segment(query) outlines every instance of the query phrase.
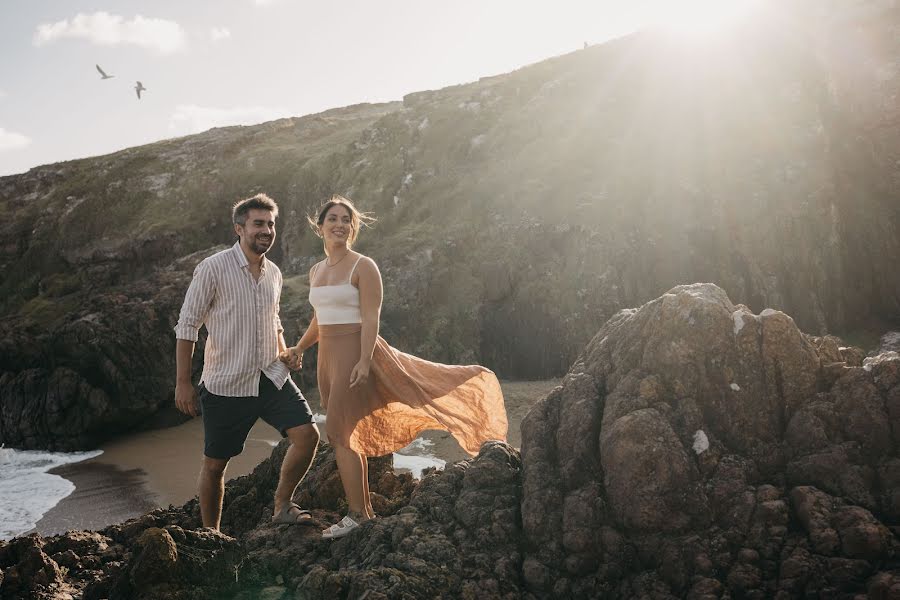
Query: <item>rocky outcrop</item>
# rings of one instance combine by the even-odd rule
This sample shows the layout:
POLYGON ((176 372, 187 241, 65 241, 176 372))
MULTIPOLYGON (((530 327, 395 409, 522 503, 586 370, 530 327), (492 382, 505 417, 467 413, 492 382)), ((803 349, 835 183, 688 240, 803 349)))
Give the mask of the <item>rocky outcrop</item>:
POLYGON ((787 314, 769 309, 757 314, 731 302, 721 289, 708 283, 677 287, 639 309, 620 311, 599 331, 557 389, 532 409, 522 424, 524 586, 538 597, 695 598, 851 597, 876 589, 885 594, 900 573, 897 505, 900 414, 893 405, 900 399, 900 357, 885 354, 863 366, 860 351, 840 347, 835 339, 804 335, 787 314))
POLYGON ((378 517, 340 541, 322 541, 318 529, 338 519, 345 507, 331 449, 324 446, 294 498, 313 511, 318 526, 271 526, 272 496, 286 447, 283 442, 252 474, 227 484, 222 534, 200 529, 196 500, 93 533, 77 532, 45 539, 35 535, 0 544, 0 597, 64 598, 66 593, 85 598, 432 598, 810 598, 895 598, 900 589, 900 359, 890 352, 862 360, 861 352, 833 338, 804 335, 787 314, 769 309, 757 315, 710 283, 676 287, 643 307, 619 311, 595 336, 558 387, 532 408, 522 425, 522 454, 500 441, 485 444, 477 457, 425 475, 419 482, 393 472, 389 457, 371 461, 370 484, 378 517))
POLYGON ((45 539, 36 534, 0 544, 0 571, 7 575, 0 583, 0 598, 64 598, 66 593, 87 599, 164 598, 311 598, 358 597, 367 591, 372 598, 429 597, 518 597, 518 521, 520 460, 516 451, 501 443, 486 444, 478 458, 455 465, 440 473, 428 475, 416 486, 409 475, 394 475, 389 457, 371 461, 370 486, 378 518, 343 540, 322 540, 319 530, 338 519, 345 506, 332 452, 327 446, 321 449, 312 470, 294 498, 314 512, 315 525, 274 526, 269 523, 279 467, 287 445, 283 444, 251 474, 227 485, 222 534, 199 527, 199 510, 195 500, 178 509, 161 510, 96 533, 76 532, 45 539))
POLYGON ((172 408, 174 361, 172 330, 194 265, 202 256, 173 263, 139 281, 107 290, 100 289, 49 328, 5 323, 8 328, 0 344, 0 441, 12 447, 69 450, 94 448, 113 434, 125 431, 170 425, 181 420, 172 408))

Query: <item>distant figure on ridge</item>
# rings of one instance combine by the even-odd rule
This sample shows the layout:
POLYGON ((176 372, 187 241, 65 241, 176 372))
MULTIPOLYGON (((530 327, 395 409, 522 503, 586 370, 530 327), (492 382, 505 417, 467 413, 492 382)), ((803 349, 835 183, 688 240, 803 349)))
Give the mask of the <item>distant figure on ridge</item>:
POLYGON ((112 78, 116 77, 113 75, 109 75, 97 64, 95 66, 97 70, 101 75, 101 79, 103 80, 112 78))
POLYGON ((134 89, 136 91, 138 99, 142 98, 141 97, 141 92, 146 90, 148 89, 144 87, 140 81, 137 81, 134 89))
POLYGON ((264 256, 275 240, 276 203, 263 193, 236 203, 232 210, 233 227, 239 239, 232 247, 204 259, 196 267, 175 328, 177 373, 175 399, 178 410, 193 417, 202 414, 204 430, 204 456, 199 482, 199 498, 203 526, 219 529, 224 491, 224 473, 230 458, 241 453, 251 428, 260 417, 292 442, 283 460, 275 496, 273 523, 313 523, 310 514, 291 501, 295 488, 307 472, 316 452, 319 433, 308 404, 290 377, 288 366, 279 360, 279 354, 286 349, 279 313, 282 279, 281 270, 264 256), (207 330, 204 365, 198 395, 191 381, 191 361, 199 329, 204 324, 207 330))
POLYGON ((378 335, 383 290, 380 272, 374 260, 350 249, 363 225, 374 219, 358 211, 350 200, 335 194, 309 223, 323 240, 326 259, 311 267, 309 300, 314 309, 313 319, 298 343, 280 356, 292 369, 301 369, 303 352, 318 342, 317 378, 322 407, 327 411, 326 432, 335 456, 348 504, 348 515, 322 532, 324 538, 339 538, 349 533, 375 516, 369 495, 367 457, 387 455, 410 444, 423 429, 438 429, 450 432, 466 452, 474 456, 485 441, 507 439, 507 418, 501 389, 495 373, 479 365, 451 366, 430 362, 396 350, 378 335))

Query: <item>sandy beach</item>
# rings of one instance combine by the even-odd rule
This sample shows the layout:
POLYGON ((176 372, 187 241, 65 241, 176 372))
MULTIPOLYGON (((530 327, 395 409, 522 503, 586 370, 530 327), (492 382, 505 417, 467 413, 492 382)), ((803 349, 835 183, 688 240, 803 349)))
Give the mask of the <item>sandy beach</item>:
MULTIPOLYGON (((103 454, 90 460, 64 466, 50 471, 75 483, 76 490, 46 513, 37 524, 36 530, 45 535, 60 533, 71 529, 96 529, 134 517, 159 507, 182 504, 196 495, 196 483, 202 458, 203 444, 202 420, 195 418, 181 425, 167 429, 142 432, 112 441, 102 446, 103 454)), ((508 442, 518 448, 521 442, 519 426, 530 406, 559 384, 559 380, 528 382, 502 382, 510 428, 508 442)), ((281 437, 276 430, 261 421, 251 430, 243 453, 231 460, 226 475, 227 480, 247 474, 268 456, 281 437)), ((428 431, 419 436, 431 443, 424 452, 450 464, 468 457, 448 432, 428 431)), ((321 414, 317 392, 306 394, 314 413, 321 414)))

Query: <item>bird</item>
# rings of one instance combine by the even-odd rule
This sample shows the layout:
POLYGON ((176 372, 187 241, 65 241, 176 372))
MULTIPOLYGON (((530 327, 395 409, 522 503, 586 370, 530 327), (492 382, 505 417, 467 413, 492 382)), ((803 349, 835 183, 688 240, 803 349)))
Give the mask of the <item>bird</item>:
POLYGON ((102 69, 99 65, 95 65, 97 70, 101 75, 103 80, 112 78, 116 77, 113 75, 109 75, 105 72, 102 69))
POLYGON ((138 99, 142 98, 141 97, 141 92, 147 90, 140 81, 137 81, 134 89, 136 91, 138 99))

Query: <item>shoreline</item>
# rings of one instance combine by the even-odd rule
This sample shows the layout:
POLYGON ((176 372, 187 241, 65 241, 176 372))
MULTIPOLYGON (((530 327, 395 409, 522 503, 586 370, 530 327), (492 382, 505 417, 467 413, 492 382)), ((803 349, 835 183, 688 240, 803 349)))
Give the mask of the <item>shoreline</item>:
POLYGON ((146 473, 140 470, 124 470, 115 465, 92 460, 53 469, 49 472, 65 478, 75 485, 76 491, 64 498, 42 516, 33 530, 44 536, 64 533, 70 530, 92 530, 101 529, 112 523, 121 522, 141 515, 157 508, 156 496, 146 483, 146 473))
MULTIPOLYGON (((98 529, 171 505, 180 506, 197 495, 197 481, 203 457, 203 432, 201 419, 196 418, 171 428, 141 432, 114 440, 101 446, 103 454, 87 460, 58 467, 48 471, 71 481, 75 486, 75 491, 63 499, 41 517, 34 530, 43 535, 59 534, 71 529, 98 529)), ((281 436, 276 430, 261 421, 252 428, 242 453, 230 460, 225 481, 250 473, 260 462, 269 457, 281 436)))
MULTIPOLYGON (((94 458, 58 467, 48 471, 72 482, 76 489, 43 515, 33 530, 43 535, 61 534, 70 529, 101 529, 170 505, 180 506, 197 495, 197 482, 203 454, 203 430, 201 418, 195 418, 175 427, 141 432, 119 438, 101 445, 102 454, 94 458)), ((529 408, 560 383, 559 379, 529 382, 502 382, 509 424, 508 442, 517 449, 521 443, 519 424, 529 408)), ((243 453, 230 460, 225 481, 248 474, 270 454, 282 436, 273 428, 260 420, 251 428, 243 453)), ((449 432, 429 430, 419 436, 424 442, 414 444, 401 454, 422 459, 411 461, 424 467, 428 462, 452 464, 469 458, 449 432)), ((314 413, 320 412, 317 392, 305 393, 314 413)), ((323 425, 319 424, 322 439, 327 441, 323 425)))

